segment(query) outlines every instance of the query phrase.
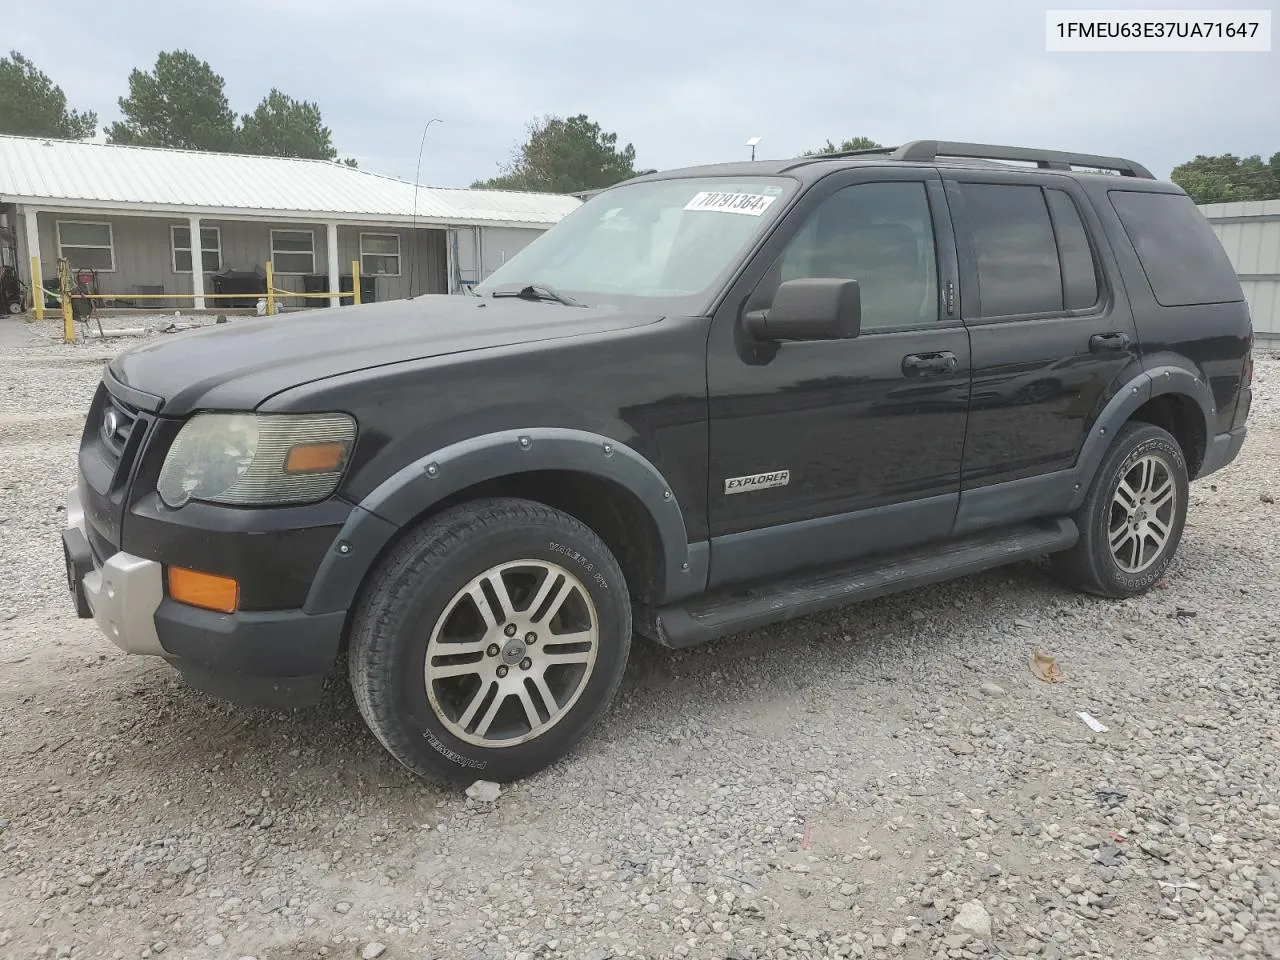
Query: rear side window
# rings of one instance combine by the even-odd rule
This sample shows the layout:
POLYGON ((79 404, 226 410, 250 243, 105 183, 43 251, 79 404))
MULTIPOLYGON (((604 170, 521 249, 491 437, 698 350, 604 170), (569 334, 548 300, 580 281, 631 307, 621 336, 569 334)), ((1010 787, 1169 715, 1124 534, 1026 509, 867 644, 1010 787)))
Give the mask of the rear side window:
POLYGON ((1220 242, 1207 221, 1186 195, 1132 191, 1109 191, 1110 199, 1137 254, 1155 298, 1162 306, 1182 306, 1239 301, 1243 299, 1241 286, 1220 242))
POLYGON ((1054 230, 1041 188, 1036 185, 1018 185, 963 183, 961 189, 978 269, 982 317, 1059 312, 1063 311, 1063 282, 1054 230))
POLYGON ((1046 189, 1045 194, 1052 215, 1061 262, 1064 306, 1068 311, 1092 307, 1098 301, 1098 286, 1094 260, 1086 231, 1075 203, 1066 192, 1055 189, 1046 189))

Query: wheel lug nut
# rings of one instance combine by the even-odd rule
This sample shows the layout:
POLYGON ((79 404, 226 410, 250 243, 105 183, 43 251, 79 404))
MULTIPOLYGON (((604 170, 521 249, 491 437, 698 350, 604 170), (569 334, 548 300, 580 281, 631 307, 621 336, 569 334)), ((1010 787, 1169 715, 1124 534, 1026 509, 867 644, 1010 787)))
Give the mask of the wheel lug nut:
POLYGON ((532 660, 526 657, 519 664, 521 669, 526 671, 530 669, 532 665, 532 660))
POLYGON ((504 678, 508 673, 508 667, 504 665, 500 665, 497 669, 496 673, 499 678, 504 678))
POLYGON ((537 641, 537 635, 533 632, 528 632, 525 637, 525 641, 526 645, 534 645, 537 641))
POLYGON ((515 635, 517 631, 517 626, 513 623, 508 623, 504 629, 505 635, 511 637, 515 635))
POLYGON ((495 644, 491 644, 487 649, 487 655, 491 657, 497 657, 500 651, 499 647, 495 644))

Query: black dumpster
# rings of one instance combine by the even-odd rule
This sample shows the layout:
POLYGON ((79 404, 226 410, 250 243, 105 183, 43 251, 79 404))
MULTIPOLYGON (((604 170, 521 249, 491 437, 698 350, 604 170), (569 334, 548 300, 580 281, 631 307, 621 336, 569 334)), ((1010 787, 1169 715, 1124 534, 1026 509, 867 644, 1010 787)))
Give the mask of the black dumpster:
POLYGON ((212 275, 212 292, 216 294, 243 294, 243 296, 218 297, 211 300, 209 306, 217 308, 254 308, 259 299, 266 296, 266 281, 263 275, 255 271, 238 271, 228 268, 212 275))
MULTIPOLYGON (((303 277, 303 293, 325 293, 329 291, 328 275, 311 274, 303 277)), ((375 276, 361 276, 361 301, 365 304, 375 302, 375 276)), ((344 291, 353 290, 352 275, 344 274, 339 276, 339 289, 344 291)), ((326 307, 330 304, 327 299, 319 297, 306 298, 305 304, 310 307, 326 307)), ((352 296, 341 296, 340 305, 350 305, 354 302, 352 296)))

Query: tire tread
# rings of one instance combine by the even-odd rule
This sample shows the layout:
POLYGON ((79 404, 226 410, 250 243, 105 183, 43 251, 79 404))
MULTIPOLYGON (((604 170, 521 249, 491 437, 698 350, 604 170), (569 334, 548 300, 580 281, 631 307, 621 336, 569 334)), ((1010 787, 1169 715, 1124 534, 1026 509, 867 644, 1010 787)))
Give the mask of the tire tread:
MULTIPOLYGON (((539 525, 571 532, 589 542, 613 566, 608 575, 626 597, 624 577, 610 551, 594 531, 575 517, 536 501, 508 498, 494 498, 465 502, 428 519, 405 536, 381 562, 361 592, 352 621, 348 654, 349 673, 356 706, 374 736, 396 760, 418 776, 440 776, 459 782, 466 779, 465 769, 443 761, 427 766, 413 749, 394 717, 393 688, 398 680, 397 666, 386 645, 377 641, 388 629, 395 610, 410 602, 415 585, 438 571, 462 547, 485 533, 518 525, 539 525)), ((594 714, 578 728, 569 748, 580 741, 600 717, 620 687, 623 671, 618 670, 594 714)), ((624 664, 631 637, 628 628, 621 639, 624 664)), ((627 623, 630 627, 630 605, 626 605, 627 623)))

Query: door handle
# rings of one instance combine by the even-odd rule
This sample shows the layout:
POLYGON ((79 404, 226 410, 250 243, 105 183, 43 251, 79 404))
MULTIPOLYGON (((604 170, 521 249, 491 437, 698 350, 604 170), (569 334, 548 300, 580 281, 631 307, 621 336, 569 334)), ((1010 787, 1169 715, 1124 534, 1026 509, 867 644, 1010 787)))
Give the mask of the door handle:
POLYGON ((1119 352, 1127 349, 1130 343, 1130 339, 1127 334, 1119 332, 1092 335, 1089 340, 1089 348, 1092 353, 1113 352, 1119 352))
POLYGON ((902 370, 905 376, 913 377, 939 375, 955 370, 958 362, 956 356, 950 351, 929 353, 913 354, 905 356, 902 361, 902 370))

